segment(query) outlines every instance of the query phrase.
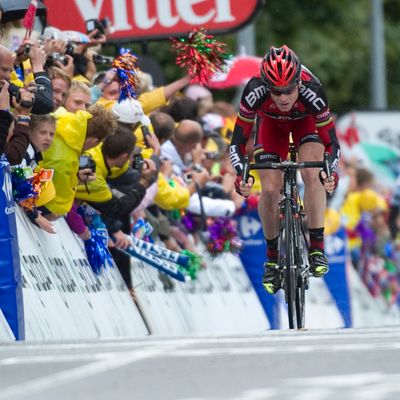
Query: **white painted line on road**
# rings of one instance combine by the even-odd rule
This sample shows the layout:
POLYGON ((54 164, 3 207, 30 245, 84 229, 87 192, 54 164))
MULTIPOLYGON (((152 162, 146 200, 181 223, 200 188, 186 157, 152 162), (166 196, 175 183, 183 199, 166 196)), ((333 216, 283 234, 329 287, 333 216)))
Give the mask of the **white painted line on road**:
POLYGON ((271 342, 287 342, 291 341, 296 342, 302 341, 325 340, 356 340, 385 339, 389 338, 400 339, 400 329, 396 327, 392 329, 384 329, 360 330, 350 329, 322 331, 269 331, 262 335, 257 334, 253 335, 233 337, 197 336, 169 338, 157 338, 125 340, 88 342, 84 343, 41 343, 37 344, 27 343, 22 343, 15 345, 5 345, 0 348, 0 353, 10 351, 47 350, 67 350, 96 349, 100 347, 109 348, 123 348, 142 347, 158 345, 170 345, 217 344, 271 342))
POLYGON ((0 360, 0 366, 6 366, 22 364, 56 363, 79 362, 89 362, 102 360, 106 359, 115 358, 121 355, 125 355, 126 354, 125 350, 120 352, 107 352, 97 353, 75 354, 65 354, 43 355, 24 356, 18 357, 11 357, 0 360))
MULTIPOLYGON (((276 399, 279 394, 276 389, 264 389, 256 389, 248 390, 240 394, 236 397, 229 396, 229 400, 261 400, 276 399)), ((223 398, 219 397, 211 396, 213 397, 202 397, 178 399, 176 400, 217 400, 228 399, 224 396, 223 398)))
POLYGON ((173 347, 164 347, 156 349, 152 349, 127 353, 121 353, 121 357, 117 358, 103 360, 86 365, 63 371, 36 379, 24 382, 20 382, 17 384, 9 387, 3 388, 0 393, 0 399, 8 400, 22 396, 27 399, 32 395, 69 383, 97 375, 146 359, 159 356, 169 351, 175 350, 177 346, 173 347))
MULTIPOLYGON (((186 348, 188 343, 183 343, 179 346, 175 346, 176 350, 165 355, 161 350, 159 354, 170 358, 193 357, 236 356, 248 356, 274 354, 294 354, 343 352, 347 353, 356 352, 396 351, 400 350, 400 342, 387 343, 356 343, 299 345, 293 346, 284 345, 282 346, 275 346, 227 347, 218 347, 212 348, 192 349, 186 348)), ((15 357, 10 357, 0 360, 0 366, 49 363, 84 362, 88 362, 102 360, 107 360, 120 357, 125 357, 127 351, 119 352, 107 352, 79 354, 58 354, 38 355, 15 357)), ((158 348, 167 351, 172 347, 168 345, 162 346, 159 343, 158 348)), ((140 351, 144 354, 151 352, 150 348, 142 350, 136 350, 135 355, 140 351)), ((156 354, 151 357, 158 357, 156 354)), ((132 351, 128 352, 132 354, 132 351)))
POLYGON ((169 353, 167 356, 171 358, 180 357, 196 357, 219 356, 236 356, 272 354, 314 353, 339 352, 352 353, 350 352, 380 351, 387 351, 400 350, 400 343, 354 343, 350 344, 312 345, 300 346, 285 346, 263 347, 245 347, 241 348, 233 347, 226 347, 207 349, 179 349, 173 353, 169 353))

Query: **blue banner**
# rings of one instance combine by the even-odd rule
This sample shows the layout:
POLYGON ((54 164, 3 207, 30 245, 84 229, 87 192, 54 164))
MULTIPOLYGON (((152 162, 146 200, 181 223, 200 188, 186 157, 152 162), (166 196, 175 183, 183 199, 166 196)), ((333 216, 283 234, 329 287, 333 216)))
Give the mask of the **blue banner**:
POLYGON ((329 273, 325 276, 325 280, 328 287, 343 318, 346 327, 351 327, 352 323, 350 295, 346 273, 346 257, 348 257, 347 246, 347 236, 344 227, 342 227, 335 233, 325 237, 325 251, 328 257, 329 263, 329 273))
POLYGON ((262 284, 262 279, 264 271, 263 265, 266 260, 266 244, 264 238, 261 222, 259 218, 258 211, 254 209, 248 211, 237 217, 238 227, 240 236, 243 241, 243 247, 239 255, 251 282, 257 294, 270 323, 272 329, 280 329, 278 306, 278 298, 267 293, 262 284))
POLYGON ((24 340, 24 320, 22 290, 21 275, 17 232, 15 214, 15 205, 12 193, 12 186, 9 166, 8 162, 0 161, 0 262, 0 307, 16 339, 19 340, 24 340))

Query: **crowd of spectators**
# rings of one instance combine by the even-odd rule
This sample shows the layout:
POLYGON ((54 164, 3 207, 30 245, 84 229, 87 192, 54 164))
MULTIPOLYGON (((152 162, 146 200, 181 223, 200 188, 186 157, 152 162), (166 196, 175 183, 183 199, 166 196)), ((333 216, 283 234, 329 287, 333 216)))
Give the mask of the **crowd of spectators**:
MULTIPOLYGON (((200 226, 205 218, 232 217, 243 205, 243 198, 234 191, 235 175, 226 152, 235 120, 235 108, 226 102, 214 102, 211 92, 203 86, 189 84, 190 78, 185 76, 163 87, 153 87, 151 76, 141 72, 137 99, 126 99, 119 103, 120 89, 115 70, 110 67, 110 60, 99 57, 108 37, 96 30, 90 33, 88 43, 73 43, 51 36, 51 29, 41 36, 37 34, 24 41, 24 32, 18 19, 1 27, 5 39, 0 45, 0 149, 13 167, 17 165, 37 171, 48 171, 35 207, 25 210, 32 223, 51 234, 56 234, 53 221, 64 216, 71 229, 84 241, 90 240, 92 228, 107 229, 109 249, 129 289, 133 292, 129 256, 118 250, 127 248, 130 244, 128 237, 139 223, 146 221, 152 228, 147 234, 161 241, 167 248, 179 252, 185 249, 196 253, 196 235, 188 235, 188 227, 182 223, 182 215, 191 215, 200 226)), ((398 300, 400 259, 400 183, 394 193, 383 192, 375 181, 372 173, 353 160, 343 159, 341 167, 341 184, 327 211, 326 231, 332 233, 340 226, 345 226, 353 264, 374 296, 383 295, 389 304, 398 300)), ((258 198, 256 184, 250 202, 258 198)))
POLYGON ((234 189, 235 175, 226 156, 227 145, 234 120, 234 112, 228 103, 214 103, 211 92, 201 86, 189 85, 190 78, 186 76, 162 87, 153 87, 150 75, 140 72, 137 99, 129 98, 119 102, 120 87, 110 59, 101 58, 101 71, 96 63, 107 40, 106 35, 96 30, 88 34, 88 43, 71 43, 51 36, 52 29, 47 29, 42 36, 35 34, 25 41, 22 34, 18 44, 10 31, 22 32, 21 20, 2 26, 4 36, 14 38, 12 45, 3 41, 0 45, 0 153, 4 153, 11 165, 44 172, 46 177, 34 207, 24 208, 33 224, 51 234, 56 234, 54 221, 64 216, 72 230, 84 241, 90 240, 92 228, 107 229, 109 249, 129 289, 133 290, 130 272, 130 258, 118 249, 126 249, 131 243, 128 237, 139 223, 145 221, 152 226, 152 237, 162 241, 167 248, 179 252, 185 249, 196 253, 196 239, 181 222, 182 214, 192 213, 195 217, 231 217, 243 201, 234 189))

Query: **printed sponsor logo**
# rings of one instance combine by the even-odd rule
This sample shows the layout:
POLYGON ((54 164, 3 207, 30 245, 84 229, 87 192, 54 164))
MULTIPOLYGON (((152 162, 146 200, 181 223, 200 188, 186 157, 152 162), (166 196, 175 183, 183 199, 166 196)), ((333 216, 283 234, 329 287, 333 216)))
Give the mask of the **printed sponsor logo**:
POLYGON ((330 115, 330 111, 329 109, 327 110, 321 114, 316 115, 316 119, 325 119, 330 115))
POLYGON ((265 85, 260 85, 254 89, 247 95, 245 97, 246 102, 247 102, 250 107, 253 107, 257 101, 258 100, 267 94, 267 89, 265 85))
POLYGON ((317 110, 320 110, 326 106, 325 102, 319 97, 317 97, 317 95, 314 91, 307 87, 303 85, 300 85, 299 91, 303 97, 309 101, 317 110))
POLYGON ((12 184, 10 174, 8 171, 4 170, 4 179, 2 189, 5 195, 6 202, 5 213, 7 215, 9 215, 15 212, 15 207, 13 203, 14 202, 12 192, 12 184))
POLYGON ((45 0, 48 8, 48 19, 51 25, 64 30, 85 31, 85 21, 89 19, 102 19, 106 17, 110 17, 114 32, 111 37, 115 39, 134 37, 135 39, 155 37, 159 38, 179 34, 185 34, 195 27, 202 27, 206 26, 208 31, 228 32, 248 22, 261 4, 261 0, 122 0, 76 0, 68 2, 68 13, 65 12, 65 1, 55 0, 45 0))
POLYGON ((262 227, 260 221, 255 218, 246 216, 244 216, 240 218, 239 223, 239 227, 242 237, 246 239, 250 238, 254 236, 259 232, 262 227))
POLYGON ((259 157, 260 161, 274 161, 279 162, 279 157, 277 155, 273 154, 261 154, 259 157))
POLYGON ((6 171, 4 171, 4 179, 2 189, 5 195, 6 199, 6 200, 8 203, 13 201, 12 188, 12 184, 11 180, 10 173, 6 171))
POLYGON ((230 149, 230 159, 232 166, 236 169, 242 170, 243 168, 241 160, 237 150, 237 146, 235 145, 231 145, 229 149, 230 149))
POLYGON ((249 114, 253 115, 254 113, 255 112, 247 108, 242 104, 241 103, 239 108, 242 115, 249 115, 249 114))
POLYGON ((307 135, 302 138, 302 142, 310 140, 319 140, 319 135, 317 134, 311 134, 307 135))
POLYGON ((337 153, 337 157, 333 161, 331 165, 331 171, 336 171, 338 166, 339 161, 341 152, 340 153, 340 148, 337 153))

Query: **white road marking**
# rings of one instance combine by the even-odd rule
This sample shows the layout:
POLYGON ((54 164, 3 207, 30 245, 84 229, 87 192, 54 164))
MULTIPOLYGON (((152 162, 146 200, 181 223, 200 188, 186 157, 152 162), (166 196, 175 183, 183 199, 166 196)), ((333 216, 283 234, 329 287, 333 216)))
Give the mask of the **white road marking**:
POLYGON ((222 337, 212 336, 199 336, 167 338, 150 337, 146 339, 141 338, 129 340, 123 339, 110 341, 106 340, 94 341, 89 341, 85 343, 42 343, 34 344, 33 342, 29 343, 9 344, 5 343, 0 349, 0 353, 6 351, 15 351, 19 350, 23 351, 34 350, 54 350, 95 349, 101 346, 109 348, 127 348, 160 345, 165 345, 218 344, 270 342, 276 342, 325 340, 329 340, 332 335, 337 340, 379 339, 396 338, 400 338, 400 328, 396 328, 368 329, 347 329, 302 331, 268 331, 262 334, 243 336, 222 337))
MULTIPOLYGON (((346 399, 383 400, 388 398, 387 395, 400 393, 400 375, 387 375, 380 372, 373 372, 369 373, 326 376, 318 376, 311 378, 306 378, 286 379, 279 383, 278 386, 271 388, 261 388, 245 391, 240 394, 236 397, 229 396, 229 400, 264 400, 282 398, 288 399, 295 398, 297 400, 324 400, 340 398, 346 399)), ((220 397, 213 396, 211 397, 202 397, 179 399, 180 400, 228 400, 228 396, 220 397)))
MULTIPOLYGON (((294 354, 321 353, 344 352, 348 354, 353 352, 396 351, 400 350, 400 342, 395 342, 391 343, 361 343, 300 345, 292 346, 288 345, 264 347, 257 346, 245 347, 224 347, 193 349, 185 348, 187 343, 176 346, 176 350, 167 354, 160 351, 159 355, 170 358, 202 357, 235 356, 257 356, 273 354, 294 354)), ((47 363, 86 362, 110 359, 127 355, 125 350, 120 352, 108 352, 77 354, 62 354, 38 355, 15 357, 10 357, 0 360, 0 366, 47 363)), ((143 353, 151 351, 149 346, 148 350, 135 350, 135 354, 139 351, 143 353)), ((159 344, 160 349, 165 348, 167 352, 170 345, 162 346, 159 344)), ((151 357, 158 357, 156 354, 151 357)))
POLYGON ((7 400, 21 396, 28 398, 32 395, 37 394, 55 387, 100 374, 146 359, 158 356, 166 352, 175 350, 177 347, 162 347, 162 348, 131 352, 125 353, 121 353, 121 357, 102 360, 97 362, 63 371, 43 377, 24 382, 20 382, 10 387, 2 388, 0 395, 0 399, 7 399, 7 400))

